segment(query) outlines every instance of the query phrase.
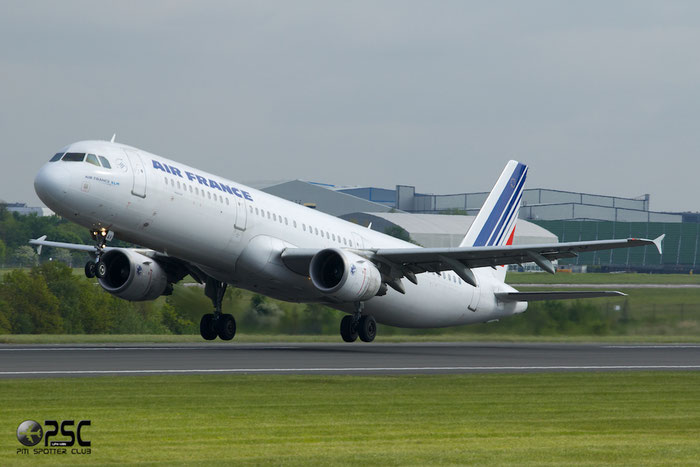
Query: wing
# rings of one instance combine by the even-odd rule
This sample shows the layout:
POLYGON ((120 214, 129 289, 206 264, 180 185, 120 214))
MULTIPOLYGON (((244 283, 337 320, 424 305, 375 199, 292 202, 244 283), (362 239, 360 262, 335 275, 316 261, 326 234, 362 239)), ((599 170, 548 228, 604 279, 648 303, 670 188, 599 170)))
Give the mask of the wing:
POLYGON ((584 252, 653 245, 661 252, 663 235, 654 240, 629 238, 629 239, 526 245, 490 247, 434 248, 386 249, 376 249, 375 255, 398 264, 403 264, 409 266, 416 272, 432 271, 436 272, 452 268, 444 267, 446 263, 458 262, 469 268, 483 267, 534 262, 547 271, 553 273, 554 269, 551 261, 562 258, 573 258, 584 252))
MULTIPOLYGON (((415 283, 415 274, 451 270, 468 283, 476 286, 476 281, 471 270, 473 268, 534 262, 550 273, 556 272, 551 261, 562 258, 572 258, 583 252, 654 245, 661 254, 663 235, 653 240, 631 238, 625 239, 529 245, 481 247, 437 248, 409 248, 354 250, 354 252, 391 269, 393 278, 406 277, 415 283)), ((320 250, 287 248, 282 254, 282 259, 285 265, 297 273, 307 275, 311 258, 320 250)))
MULTIPOLYGON (((163 266, 170 277, 174 278, 173 282, 177 282, 189 274, 198 282, 202 283, 206 281, 207 275, 200 268, 193 264, 175 257, 151 249, 141 248, 127 248, 130 250, 154 259, 163 266)), ((32 239, 28 243, 37 247, 38 254, 41 254, 41 250, 44 246, 48 247, 59 248, 82 251, 95 255, 101 250, 97 246, 91 245, 49 241, 46 240, 46 235, 36 239, 32 239)), ((106 252, 116 249, 123 249, 118 247, 104 247, 101 252, 106 252)))

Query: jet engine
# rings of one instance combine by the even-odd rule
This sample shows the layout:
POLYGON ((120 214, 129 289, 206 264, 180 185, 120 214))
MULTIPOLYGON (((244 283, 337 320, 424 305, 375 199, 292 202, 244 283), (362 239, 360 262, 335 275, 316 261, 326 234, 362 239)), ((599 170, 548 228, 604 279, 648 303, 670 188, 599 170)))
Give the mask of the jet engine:
POLYGON ((99 261, 106 266, 104 275, 98 279, 101 286, 108 292, 120 298, 131 301, 141 301, 154 300, 165 292, 168 286, 167 274, 161 266, 153 259, 130 250, 124 249, 113 249, 104 253, 99 261))
POLYGON ((316 253, 310 262, 309 274, 314 286, 325 295, 342 302, 355 302, 367 300, 377 295, 382 284, 380 272, 372 262, 354 253, 333 248, 329 248, 316 253))

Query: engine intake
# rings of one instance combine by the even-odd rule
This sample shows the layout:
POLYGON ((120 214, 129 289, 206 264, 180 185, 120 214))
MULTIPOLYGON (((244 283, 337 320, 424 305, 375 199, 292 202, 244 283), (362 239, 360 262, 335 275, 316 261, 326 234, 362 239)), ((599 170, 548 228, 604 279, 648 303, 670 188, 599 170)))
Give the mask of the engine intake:
POLYGON ((309 274, 314 286, 325 295, 342 302, 354 302, 368 300, 376 295, 382 285, 380 272, 372 262, 354 253, 333 248, 329 248, 319 252, 312 258, 309 268, 309 274))
POLYGON ((105 253, 100 260, 107 268, 105 276, 99 280, 100 285, 108 292, 120 298, 131 301, 141 301, 154 300, 165 292, 168 285, 167 274, 159 264, 153 259, 138 253, 125 249, 113 249, 105 253))

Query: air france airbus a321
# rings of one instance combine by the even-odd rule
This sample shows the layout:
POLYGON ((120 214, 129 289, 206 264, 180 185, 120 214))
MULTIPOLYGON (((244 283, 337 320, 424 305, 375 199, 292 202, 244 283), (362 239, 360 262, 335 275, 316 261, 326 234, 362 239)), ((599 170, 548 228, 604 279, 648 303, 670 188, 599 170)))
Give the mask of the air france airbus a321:
POLYGON ((620 292, 519 292, 505 283, 506 265, 533 262, 553 274, 552 259, 576 257, 577 252, 652 245, 661 250, 661 240, 633 239, 528 245, 512 245, 528 167, 510 160, 458 248, 423 248, 245 186, 240 183, 113 141, 81 141, 63 148, 42 167, 35 179, 35 191, 45 204, 60 215, 91 230, 96 245, 79 245, 35 239, 30 244, 87 251, 93 258, 84 267, 87 277, 96 277, 106 291, 128 301, 146 301, 172 293, 173 285, 188 275, 205 285, 205 295, 212 300, 214 312, 203 315, 200 325, 202 338, 231 340, 237 332, 234 316, 222 313, 222 300, 228 284, 289 302, 321 302, 348 314, 340 321, 340 334, 345 341, 374 341, 378 323, 405 328, 432 328, 486 322, 526 311, 528 301, 620 295, 620 292), (106 245, 115 236, 142 248, 119 248, 106 245))

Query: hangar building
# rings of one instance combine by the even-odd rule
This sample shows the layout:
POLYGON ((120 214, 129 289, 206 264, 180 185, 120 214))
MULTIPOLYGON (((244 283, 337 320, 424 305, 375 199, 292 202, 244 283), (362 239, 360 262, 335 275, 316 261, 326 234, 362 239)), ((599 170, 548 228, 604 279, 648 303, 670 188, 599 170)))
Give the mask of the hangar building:
MULTIPOLYGON (((379 212, 366 212, 364 213, 354 213, 340 216, 345 219, 363 225, 371 225, 373 230, 384 232, 393 227, 399 227, 408 232, 412 240, 424 247, 458 247, 476 216, 428 214, 422 214, 379 212)), ((524 220, 518 220, 513 242, 515 244, 554 243, 558 241, 556 236, 540 226, 524 220)))

